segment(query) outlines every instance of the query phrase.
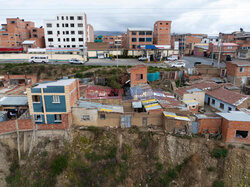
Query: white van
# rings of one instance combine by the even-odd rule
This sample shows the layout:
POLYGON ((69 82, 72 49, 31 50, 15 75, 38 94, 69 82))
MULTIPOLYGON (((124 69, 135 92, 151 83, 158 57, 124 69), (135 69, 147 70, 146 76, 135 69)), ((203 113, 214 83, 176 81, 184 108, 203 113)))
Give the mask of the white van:
POLYGON ((49 62, 48 57, 49 56, 32 56, 29 60, 30 63, 48 63, 49 62))

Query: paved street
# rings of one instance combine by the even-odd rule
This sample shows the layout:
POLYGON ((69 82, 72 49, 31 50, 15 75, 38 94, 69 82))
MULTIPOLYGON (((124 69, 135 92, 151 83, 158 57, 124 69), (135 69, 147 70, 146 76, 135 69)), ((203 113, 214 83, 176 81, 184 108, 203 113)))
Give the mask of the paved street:
MULTIPOLYGON (((156 63, 150 62, 152 63, 147 63, 141 62, 136 59, 116 59, 112 61, 108 59, 90 59, 85 65, 105 66, 132 66, 140 64, 144 64, 148 66, 161 67, 166 67, 166 64, 164 63, 156 63)), ((200 62, 203 64, 207 64, 209 65, 214 64, 214 66, 217 66, 217 61, 207 58, 201 57, 187 56, 182 59, 186 64, 186 68, 193 68, 195 62, 200 62)), ((0 63, 23 63, 28 61, 20 60, 6 60, 0 59, 0 63)), ((68 61, 58 61, 56 62, 51 62, 48 64, 68 64, 68 61)), ((225 65, 226 64, 222 63, 221 62, 220 67, 224 67, 225 65)))

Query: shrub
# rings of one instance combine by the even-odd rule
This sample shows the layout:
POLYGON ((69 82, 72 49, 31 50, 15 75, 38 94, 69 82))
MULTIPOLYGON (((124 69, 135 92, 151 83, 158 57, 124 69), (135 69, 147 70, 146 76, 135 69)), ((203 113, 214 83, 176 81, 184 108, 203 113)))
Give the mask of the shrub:
POLYGON ((228 150, 223 148, 215 148, 212 153, 212 156, 218 159, 222 158, 227 156, 228 150))
POLYGON ((214 187, 224 187, 224 182, 222 181, 216 180, 218 181, 214 181, 213 186, 214 187))
POLYGON ((58 175, 62 173, 64 169, 66 169, 68 165, 68 161, 69 157, 67 153, 65 153, 65 154, 57 156, 58 157, 55 157, 50 166, 52 174, 54 175, 58 175))
POLYGON ((163 164, 159 162, 157 162, 156 165, 156 169, 159 170, 159 171, 163 169, 163 164))
POLYGON ((212 167, 208 167, 207 169, 209 172, 213 172, 216 171, 216 168, 211 166, 212 167))

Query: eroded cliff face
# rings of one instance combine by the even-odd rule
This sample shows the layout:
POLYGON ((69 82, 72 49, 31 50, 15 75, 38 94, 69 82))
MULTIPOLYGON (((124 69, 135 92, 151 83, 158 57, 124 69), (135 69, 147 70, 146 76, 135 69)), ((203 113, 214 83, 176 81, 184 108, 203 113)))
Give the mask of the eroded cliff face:
POLYGON ((0 138, 0 178, 2 186, 19 184, 29 186, 37 185, 54 186, 141 186, 158 186, 213 186, 214 183, 223 183, 227 186, 248 185, 250 167, 249 160, 250 154, 248 148, 237 148, 226 145, 220 141, 206 139, 201 137, 193 138, 181 138, 166 134, 160 131, 154 132, 148 132, 136 128, 124 129, 103 130, 95 128, 91 128, 81 131, 72 131, 71 136, 64 138, 61 136, 41 136, 36 139, 31 154, 28 154, 29 149, 21 149, 21 160, 18 165, 17 148, 15 144, 16 139, 12 137, 7 141, 0 138))

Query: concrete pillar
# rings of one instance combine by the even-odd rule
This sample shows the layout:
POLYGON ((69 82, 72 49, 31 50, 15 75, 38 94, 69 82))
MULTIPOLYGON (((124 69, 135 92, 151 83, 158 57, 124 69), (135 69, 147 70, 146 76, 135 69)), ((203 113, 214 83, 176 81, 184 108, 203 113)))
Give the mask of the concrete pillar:
POLYGON ((148 55, 148 50, 146 50, 146 56, 148 60, 149 63, 150 61, 150 59, 148 55))

